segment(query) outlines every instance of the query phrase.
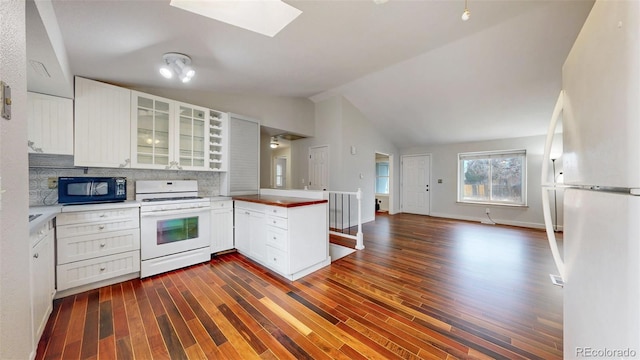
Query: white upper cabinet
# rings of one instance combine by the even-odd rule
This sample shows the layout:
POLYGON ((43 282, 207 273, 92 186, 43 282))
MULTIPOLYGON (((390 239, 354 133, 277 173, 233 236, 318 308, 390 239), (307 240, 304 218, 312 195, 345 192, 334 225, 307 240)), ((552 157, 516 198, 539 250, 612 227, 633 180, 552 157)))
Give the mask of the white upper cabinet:
POLYGON ((209 170, 209 138, 210 134, 209 129, 210 125, 209 120, 209 109, 187 104, 179 103, 176 105, 178 125, 176 129, 177 141, 176 139, 177 147, 175 154, 175 166, 181 169, 190 170, 209 170))
POLYGON ((75 151, 74 166, 99 167, 112 167, 129 168, 131 164, 130 156, 131 132, 131 90, 87 79, 75 77, 75 127, 74 146, 75 151))
POLYGON ((35 93, 28 92, 27 97, 28 141, 29 153, 61 154, 62 155, 73 155, 73 101, 70 99, 35 93))
POLYGON ((174 140, 170 135, 173 131, 173 101, 155 96, 132 91, 131 96, 131 127, 132 139, 131 149, 132 167, 137 168, 152 168, 163 169, 171 167, 173 160, 170 160, 170 152, 174 146, 174 140))
POLYGON ((209 170, 209 109, 179 102, 168 99, 133 91, 132 96, 131 130, 133 135, 132 140, 132 167, 137 168, 171 169, 182 170, 209 170))

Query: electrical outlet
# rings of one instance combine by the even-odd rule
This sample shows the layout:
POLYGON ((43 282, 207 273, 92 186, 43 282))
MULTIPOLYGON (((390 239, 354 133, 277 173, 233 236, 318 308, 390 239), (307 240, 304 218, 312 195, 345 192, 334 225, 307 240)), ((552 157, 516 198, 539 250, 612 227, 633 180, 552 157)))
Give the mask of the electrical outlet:
POLYGON ((48 180, 48 188, 51 189, 56 189, 58 186, 58 178, 54 177, 49 177, 48 180))
POLYGON ((490 214, 490 209, 488 208, 485 209, 485 214, 490 214))

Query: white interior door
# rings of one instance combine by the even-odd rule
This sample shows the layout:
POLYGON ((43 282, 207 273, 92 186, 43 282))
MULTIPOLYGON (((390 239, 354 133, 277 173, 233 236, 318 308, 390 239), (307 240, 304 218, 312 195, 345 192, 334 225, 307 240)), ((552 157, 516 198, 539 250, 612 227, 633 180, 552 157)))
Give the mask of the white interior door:
POLYGON ((317 147, 310 147, 309 152, 309 184, 308 188, 314 190, 328 190, 328 182, 329 150, 328 146, 319 146, 317 147))
POLYGON ((430 160, 430 155, 407 155, 402 157, 402 182, 402 205, 401 207, 403 212, 426 215, 430 214, 430 160))

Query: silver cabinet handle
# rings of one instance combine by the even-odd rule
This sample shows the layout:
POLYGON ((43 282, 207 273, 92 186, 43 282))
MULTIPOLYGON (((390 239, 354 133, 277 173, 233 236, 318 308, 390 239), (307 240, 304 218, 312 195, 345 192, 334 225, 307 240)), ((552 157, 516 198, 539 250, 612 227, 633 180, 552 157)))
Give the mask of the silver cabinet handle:
POLYGON ((35 143, 32 141, 28 140, 28 147, 31 148, 34 152, 39 153, 43 153, 43 152, 42 148, 35 147, 35 143))
POLYGON ((105 243, 101 243, 100 246, 102 248, 103 248, 107 245, 105 243))
POLYGON ((38 257, 39 259, 39 254, 37 253, 36 253, 32 256, 37 259, 38 257))
POLYGON ((106 267, 105 266, 101 266, 100 269, 100 271, 102 271, 106 270, 106 267))
POLYGON ((98 226, 99 231, 100 230, 102 230, 106 227, 103 225, 102 225, 98 226))

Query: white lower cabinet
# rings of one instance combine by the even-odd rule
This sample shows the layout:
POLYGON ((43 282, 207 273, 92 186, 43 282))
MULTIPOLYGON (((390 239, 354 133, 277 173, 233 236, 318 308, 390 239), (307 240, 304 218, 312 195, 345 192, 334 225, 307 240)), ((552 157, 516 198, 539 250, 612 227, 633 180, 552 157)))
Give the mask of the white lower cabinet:
POLYGON ((93 283, 138 271, 140 267, 140 255, 139 251, 130 251, 124 253, 98 257, 66 264, 58 265, 57 270, 58 283, 61 290, 68 289, 88 284, 93 283))
POLYGON ((30 239, 32 247, 31 254, 31 272, 32 310, 32 322, 34 349, 37 345, 42 334, 52 310, 53 298, 55 294, 54 263, 54 225, 52 219, 34 233, 30 234, 30 239))
POLYGON ((263 262, 266 258, 266 244, 264 240, 265 218, 264 212, 259 205, 245 202, 236 202, 234 211, 235 215, 235 235, 236 249, 240 252, 259 262, 263 262))
POLYGON ((130 207, 115 204, 103 206, 98 210, 81 210, 82 205, 78 205, 77 212, 65 207, 57 219, 57 264, 56 271, 58 292, 76 288, 81 291, 105 285, 104 281, 133 273, 137 277, 140 270, 140 243, 139 210, 137 206, 130 207))
POLYGON ((236 217, 235 232, 236 250, 290 280, 295 280, 299 278, 330 264, 328 227, 327 220, 327 203, 290 207, 283 207, 240 201, 235 201, 235 211, 236 217))
POLYGON ((234 242, 233 223, 234 219, 233 204, 233 200, 224 200, 220 201, 211 201, 211 228, 210 232, 211 240, 210 248, 212 253, 230 250, 234 249, 234 242))

